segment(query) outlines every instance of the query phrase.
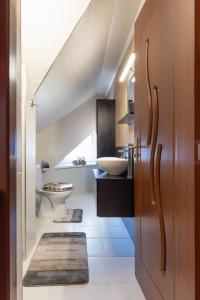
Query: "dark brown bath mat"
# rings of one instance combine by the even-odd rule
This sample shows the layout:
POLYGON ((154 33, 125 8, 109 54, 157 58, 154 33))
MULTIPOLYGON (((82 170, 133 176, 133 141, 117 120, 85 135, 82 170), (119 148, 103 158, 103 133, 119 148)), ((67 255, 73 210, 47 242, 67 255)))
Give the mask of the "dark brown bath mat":
POLYGON ((87 254, 86 233, 45 233, 41 238, 31 261, 29 267, 23 280, 23 284, 25 287, 42 286, 62 285, 66 285, 85 284, 89 282, 88 259, 87 254))
POLYGON ((66 214, 64 217, 58 218, 53 220, 53 222, 58 223, 80 223, 82 222, 83 210, 81 209, 67 209, 66 214))

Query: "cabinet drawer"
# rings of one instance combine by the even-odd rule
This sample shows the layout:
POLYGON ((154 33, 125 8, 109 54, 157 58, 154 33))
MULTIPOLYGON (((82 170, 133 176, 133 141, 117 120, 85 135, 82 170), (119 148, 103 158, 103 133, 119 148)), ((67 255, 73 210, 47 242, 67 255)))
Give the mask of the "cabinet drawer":
POLYGON ((129 179, 125 180, 111 180, 97 180, 97 215, 100 217, 134 217, 134 195, 133 180, 129 179))

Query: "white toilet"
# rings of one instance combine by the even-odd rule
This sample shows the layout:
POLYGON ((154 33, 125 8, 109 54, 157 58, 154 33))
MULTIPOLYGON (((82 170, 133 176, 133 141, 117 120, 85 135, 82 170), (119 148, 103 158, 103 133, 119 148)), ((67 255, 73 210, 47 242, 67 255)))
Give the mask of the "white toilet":
POLYGON ((37 177, 36 181, 37 185, 36 190, 37 199, 36 200, 36 205, 37 217, 41 218, 54 216, 55 217, 59 217, 64 216, 65 211, 64 210, 63 203, 64 205, 66 199, 71 195, 73 189, 73 185, 70 183, 61 183, 57 182, 53 183, 48 183, 43 186, 42 185, 42 177, 41 170, 37 165, 37 177))

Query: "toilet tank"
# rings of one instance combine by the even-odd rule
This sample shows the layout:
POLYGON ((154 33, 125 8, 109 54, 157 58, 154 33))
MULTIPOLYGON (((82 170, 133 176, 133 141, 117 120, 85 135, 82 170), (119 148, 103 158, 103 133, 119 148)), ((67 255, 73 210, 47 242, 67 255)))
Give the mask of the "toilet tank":
POLYGON ((37 189, 42 187, 43 183, 42 176, 41 166, 40 165, 36 165, 36 187, 37 189))

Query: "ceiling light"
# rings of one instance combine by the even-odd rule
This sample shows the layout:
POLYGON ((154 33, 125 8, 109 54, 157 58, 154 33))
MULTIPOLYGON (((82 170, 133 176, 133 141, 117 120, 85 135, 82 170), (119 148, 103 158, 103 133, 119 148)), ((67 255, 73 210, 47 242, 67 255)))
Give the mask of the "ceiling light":
POLYGON ((132 53, 131 54, 127 62, 125 67, 122 72, 121 77, 120 75, 119 81, 122 82, 124 81, 127 75, 131 69, 135 61, 135 54, 134 52, 132 53))
POLYGON ((131 80, 133 83, 136 81, 136 77, 134 75, 131 80))

